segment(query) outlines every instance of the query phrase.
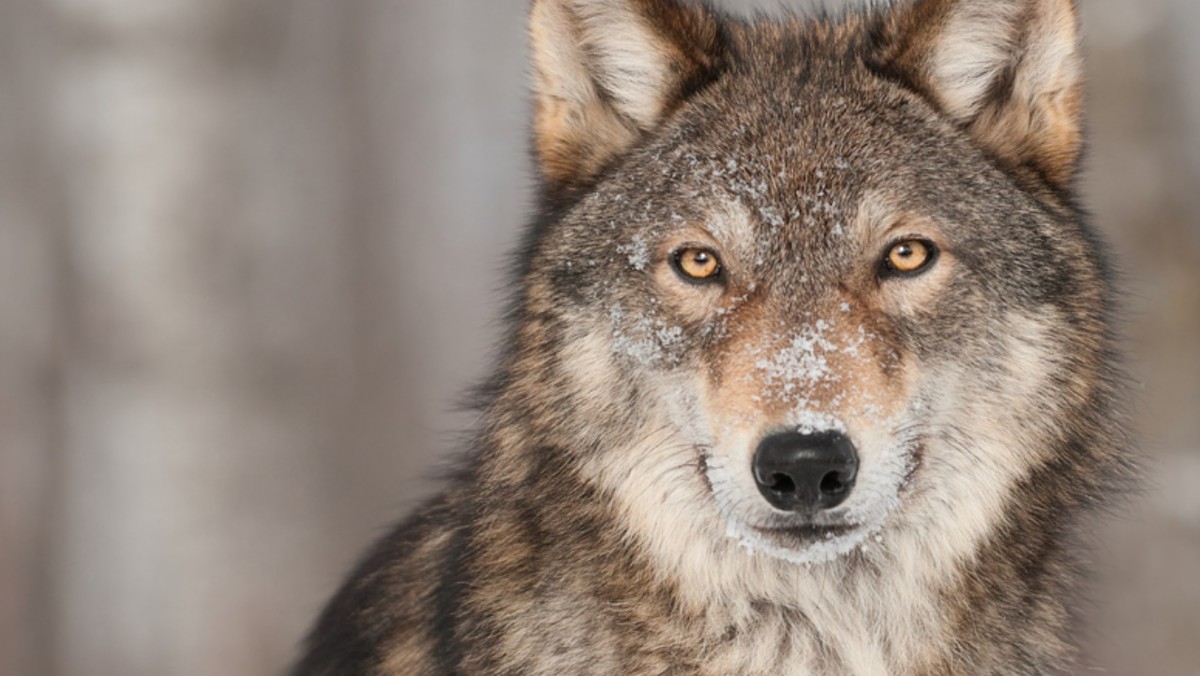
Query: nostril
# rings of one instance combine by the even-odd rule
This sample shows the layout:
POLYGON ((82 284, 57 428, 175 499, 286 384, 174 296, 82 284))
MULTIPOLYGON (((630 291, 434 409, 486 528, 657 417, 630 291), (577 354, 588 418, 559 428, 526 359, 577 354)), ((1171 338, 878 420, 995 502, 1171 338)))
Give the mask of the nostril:
POLYGON ((778 493, 796 493, 796 485, 793 479, 788 475, 780 473, 771 474, 771 484, 769 487, 770 490, 778 493))
POLYGON ((836 471, 827 473, 822 479, 820 485, 820 490, 823 494, 833 496, 839 495, 843 493, 847 490, 847 484, 841 473, 836 471))

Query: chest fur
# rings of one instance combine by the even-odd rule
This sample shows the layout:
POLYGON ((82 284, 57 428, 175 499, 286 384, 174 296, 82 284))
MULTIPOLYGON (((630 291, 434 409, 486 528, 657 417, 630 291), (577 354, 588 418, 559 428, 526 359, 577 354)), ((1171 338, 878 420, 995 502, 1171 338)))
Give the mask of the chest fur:
POLYGON ((852 612, 818 612, 806 614, 786 609, 770 609, 761 612, 760 616, 740 629, 726 633, 720 642, 711 643, 703 662, 703 672, 714 676, 732 674, 810 675, 834 673, 855 674, 884 674, 908 671, 917 655, 907 646, 904 638, 884 635, 889 623, 881 623, 852 612))

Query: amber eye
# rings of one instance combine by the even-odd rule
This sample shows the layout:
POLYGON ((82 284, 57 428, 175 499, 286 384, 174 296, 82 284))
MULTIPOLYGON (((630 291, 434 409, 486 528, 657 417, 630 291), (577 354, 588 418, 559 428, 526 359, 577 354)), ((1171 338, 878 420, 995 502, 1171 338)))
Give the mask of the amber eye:
POLYGON ((934 244, 926 240, 910 239, 895 243, 890 249, 884 261, 884 272, 903 275, 915 274, 928 268, 936 258, 937 250, 934 244))
POLYGON ((689 246, 676 251, 672 257, 673 268, 687 281, 694 282, 709 282, 718 280, 722 272, 722 267, 716 253, 711 249, 695 246, 689 246))

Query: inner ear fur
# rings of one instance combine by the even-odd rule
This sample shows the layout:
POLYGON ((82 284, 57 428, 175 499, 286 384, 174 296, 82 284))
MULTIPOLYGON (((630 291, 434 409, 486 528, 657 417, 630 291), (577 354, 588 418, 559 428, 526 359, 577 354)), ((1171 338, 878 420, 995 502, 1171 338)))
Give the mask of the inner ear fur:
POLYGON ((716 70, 722 54, 720 25, 716 16, 704 6, 668 0, 534 0, 530 20, 533 68, 534 122, 534 148, 540 172, 550 194, 562 194, 589 182, 602 168, 635 144, 642 135, 654 128, 691 92, 703 84, 716 70))
POLYGON ((885 21, 883 67, 907 81, 1002 162, 1015 167, 1031 167, 1051 185, 1067 189, 1077 172, 1082 145, 1083 85, 1079 14, 1076 0, 905 0, 891 12, 885 21))

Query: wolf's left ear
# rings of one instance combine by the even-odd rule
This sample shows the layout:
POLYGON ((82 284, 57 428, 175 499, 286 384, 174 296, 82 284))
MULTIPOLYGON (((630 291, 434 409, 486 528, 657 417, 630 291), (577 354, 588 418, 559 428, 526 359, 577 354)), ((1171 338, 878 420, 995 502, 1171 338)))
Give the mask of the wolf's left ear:
POLYGON ((910 82, 1003 162, 1031 167, 1057 187, 1067 187, 1075 175, 1081 150, 1082 114, 1082 63, 1077 0, 904 0, 888 14, 882 34, 884 46, 883 67, 910 82))
POLYGON ((541 174, 552 194, 561 194, 589 181, 606 165, 654 127, 691 92, 705 83, 715 70, 722 50, 719 23, 705 7, 671 0, 534 0, 530 20, 534 77, 535 118, 534 122, 535 150, 541 174))

